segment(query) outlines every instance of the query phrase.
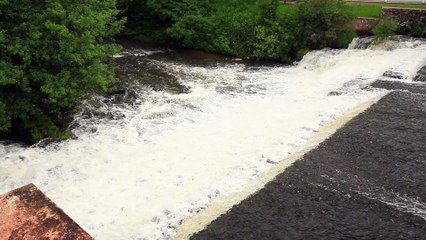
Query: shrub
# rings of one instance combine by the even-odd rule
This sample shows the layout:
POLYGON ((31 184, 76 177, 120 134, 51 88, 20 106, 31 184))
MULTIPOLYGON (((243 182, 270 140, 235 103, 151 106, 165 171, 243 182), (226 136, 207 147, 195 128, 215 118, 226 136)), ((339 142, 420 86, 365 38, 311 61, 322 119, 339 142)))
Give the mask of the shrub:
POLYGON ((335 47, 342 48, 347 48, 352 41, 356 36, 357 35, 355 31, 348 29, 344 30, 343 30, 340 34, 337 41, 337 46, 335 47))
POLYGON ((115 79, 113 70, 108 65, 108 57, 118 51, 118 47, 110 42, 109 37, 120 31, 123 21, 118 21, 114 18, 117 13, 114 0, 99 0, 95 1, 77 0, 41 0, 37 1, 21 0, 0 0, 0 133, 18 136, 29 142, 34 142, 46 137, 68 137, 69 133, 62 131, 60 121, 64 113, 74 109, 78 101, 88 96, 93 92, 106 90, 115 79))
POLYGON ((372 31, 377 39, 380 40, 382 40, 387 37, 392 36, 393 36, 399 27, 399 23, 394 20, 387 18, 383 18, 385 19, 380 20, 380 22, 374 27, 372 31))
POLYGON ((398 28, 398 33, 401 34, 410 35, 414 37, 426 37, 426 23, 422 22, 407 22, 400 26, 399 30, 398 28))
POLYGON ((301 48, 303 49, 299 49, 297 52, 296 57, 297 60, 301 60, 304 56, 305 55, 309 52, 309 49, 307 48, 301 48))

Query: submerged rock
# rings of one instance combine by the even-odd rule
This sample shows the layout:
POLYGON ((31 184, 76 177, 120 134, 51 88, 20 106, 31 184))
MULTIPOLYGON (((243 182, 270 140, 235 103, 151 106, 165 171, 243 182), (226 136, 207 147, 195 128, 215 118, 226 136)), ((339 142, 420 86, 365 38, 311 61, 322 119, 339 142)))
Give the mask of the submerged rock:
POLYGON ((405 78, 403 74, 398 72, 390 71, 386 71, 383 75, 383 77, 387 77, 397 79, 403 79, 405 78))
POLYGON ((416 77, 415 75, 414 81, 425 82, 426 82, 426 65, 424 66, 418 71, 416 77))

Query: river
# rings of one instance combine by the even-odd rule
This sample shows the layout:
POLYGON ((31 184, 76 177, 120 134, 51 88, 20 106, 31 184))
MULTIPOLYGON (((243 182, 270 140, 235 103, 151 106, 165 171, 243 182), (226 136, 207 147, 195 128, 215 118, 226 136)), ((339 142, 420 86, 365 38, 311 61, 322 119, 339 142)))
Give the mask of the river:
POLYGON ((0 144, 0 193, 5 192, 29 183, 34 183, 90 234, 97 239, 166 239, 172 237, 182 222, 209 207, 212 203, 244 189, 245 184, 256 179, 281 161, 302 149, 322 128, 361 105, 372 101, 387 92, 368 86, 377 79, 393 81, 391 71, 409 82, 426 62, 426 41, 399 37, 370 48, 360 47, 365 40, 356 38, 349 49, 337 50, 327 49, 308 53, 301 61, 293 65, 261 64, 250 64, 239 59, 225 58, 200 52, 142 47, 135 42, 123 42, 125 49, 114 57, 126 94, 106 97, 96 97, 83 103, 71 126, 76 137, 66 141, 28 147, 4 142, 0 144))

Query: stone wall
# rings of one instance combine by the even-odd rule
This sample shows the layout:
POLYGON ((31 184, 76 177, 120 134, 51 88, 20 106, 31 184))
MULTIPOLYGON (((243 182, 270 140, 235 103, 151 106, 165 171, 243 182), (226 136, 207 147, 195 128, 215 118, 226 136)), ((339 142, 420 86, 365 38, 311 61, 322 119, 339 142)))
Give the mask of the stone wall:
POLYGON ((426 9, 401 8, 391 7, 383 7, 382 10, 381 16, 382 18, 387 17, 394 19, 401 23, 408 22, 418 22, 422 21, 422 22, 426 23, 426 9))
POLYGON ((355 17, 350 23, 346 25, 348 27, 356 32, 361 35, 370 35, 371 33, 371 29, 378 23, 380 19, 378 18, 359 17, 355 17))

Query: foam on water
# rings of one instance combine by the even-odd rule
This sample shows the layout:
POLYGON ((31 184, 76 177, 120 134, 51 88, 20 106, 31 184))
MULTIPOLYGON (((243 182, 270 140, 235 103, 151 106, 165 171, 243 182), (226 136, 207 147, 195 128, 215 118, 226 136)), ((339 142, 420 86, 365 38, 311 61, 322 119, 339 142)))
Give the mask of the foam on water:
MULTIPOLYGON (((176 228, 185 219, 203 210, 216 200, 243 189, 245 183, 252 180, 281 160, 302 148, 319 129, 357 106, 370 100, 382 93, 378 90, 364 88, 389 69, 398 68, 408 75, 413 75, 414 68, 424 63, 426 56, 426 44, 422 42, 418 44, 407 44, 395 49, 362 49, 314 51, 306 55, 300 63, 294 66, 250 68, 242 64, 231 64, 212 67, 200 67, 155 60, 151 60, 179 78, 179 83, 190 88, 189 93, 178 94, 141 87, 138 93, 140 100, 136 106, 116 105, 100 105, 95 108, 123 117, 96 119, 77 115, 75 124, 81 126, 74 130, 79 139, 66 141, 43 148, 37 147, 25 148, 14 145, 0 145, 0 193, 33 182, 96 239, 164 239, 174 235, 176 228)), ((141 57, 147 57, 136 52, 121 54, 141 57)))
POLYGON ((134 49, 130 51, 123 51, 113 56, 113 58, 119 58, 129 56, 135 56, 137 57, 146 56, 158 53, 162 53, 165 52, 160 50, 156 51, 152 51, 140 49, 134 49))

